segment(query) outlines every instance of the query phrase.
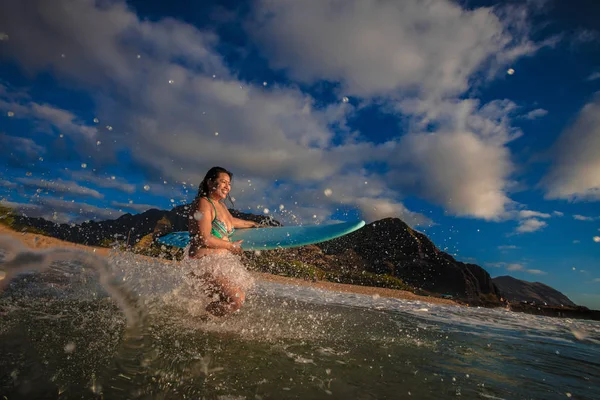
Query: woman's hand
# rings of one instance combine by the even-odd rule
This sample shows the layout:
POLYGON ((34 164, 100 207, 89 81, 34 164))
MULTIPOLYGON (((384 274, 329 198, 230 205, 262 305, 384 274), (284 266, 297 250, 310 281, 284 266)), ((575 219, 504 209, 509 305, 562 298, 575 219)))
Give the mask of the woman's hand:
POLYGON ((242 244, 243 240, 237 240, 239 241, 232 242, 230 247, 229 249, 232 253, 237 254, 241 254, 243 253, 243 249, 241 247, 241 242, 242 244))

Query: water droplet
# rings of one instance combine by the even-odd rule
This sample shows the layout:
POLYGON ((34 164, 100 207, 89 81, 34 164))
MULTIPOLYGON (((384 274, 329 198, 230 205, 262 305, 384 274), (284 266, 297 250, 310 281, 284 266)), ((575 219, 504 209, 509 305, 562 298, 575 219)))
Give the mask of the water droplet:
POLYGON ((62 134, 60 134, 59 137, 62 138, 65 136, 62 134))
POLYGON ((167 184, 167 181, 165 180, 164 179, 163 184, 167 184))
POLYGON ((146 184, 146 185, 143 186, 144 190, 149 191, 150 190, 150 186, 146 184))
POLYGON ((173 84, 174 82, 174 80, 169 80, 168 82, 169 84, 173 84))
POLYGON ((268 208, 264 208, 263 211, 264 214, 269 214, 269 212, 270 212, 268 208))
POLYGON ((75 350, 76 346, 75 343, 71 342, 70 342, 66 344, 64 348, 65 353, 71 353, 75 350))
POLYGON ((175 201, 172 197, 170 200, 171 203, 174 203, 175 201))
POLYGON ((0 32, 0 41, 5 41, 9 40, 9 35, 3 32, 0 32))
POLYGON ((67 56, 64 54, 65 53, 61 54, 61 58, 65 58, 67 56))
POLYGON ((137 59, 140 59, 141 57, 141 56, 139 53, 137 56, 137 59))
POLYGON ((218 136, 219 134, 219 132, 215 132, 215 136, 218 136))
POLYGON ((94 118, 93 121, 95 123, 99 123, 99 119, 98 118, 94 118))
POLYGON ((112 131, 113 129, 113 127, 109 125, 107 125, 106 128, 107 130, 112 131))
POLYGON ((332 193, 332 189, 328 188, 327 187, 324 191, 324 195, 327 197, 330 197, 331 196, 333 192, 332 193))
POLYGON ((285 206, 282 204, 279 205, 279 210, 284 210, 285 206))
POLYGON ((111 176, 110 178, 111 180, 115 180, 117 178, 115 176, 111 176))
POLYGON ((345 96, 342 98, 342 100, 344 103, 348 103, 349 102, 349 98, 345 96))
POLYGON ((39 157, 39 161, 43 161, 44 160, 43 157, 39 157))
POLYGON ((594 236, 593 239, 594 242, 599 243, 600 243, 600 236, 594 236))
POLYGON ((267 86, 267 82, 265 80, 263 83, 263 86, 267 87, 265 86, 267 86))
POLYGON ((87 164, 86 163, 82 163, 81 166, 81 168, 85 168, 83 169, 87 168, 87 164))
POLYGON ((7 114, 8 117, 13 117, 15 115, 13 111, 8 111, 7 114))
POLYGON ((213 74, 212 77, 215 78, 216 78, 216 75, 213 74))
POLYGON ((313 217, 311 218, 316 219, 317 217, 317 215, 313 215, 313 217))
POLYGON ((515 73, 515 70, 511 68, 507 70, 507 74, 512 75, 515 73))
POLYGON ((100 145, 101 143, 102 142, 98 140, 96 143, 96 145, 100 145))

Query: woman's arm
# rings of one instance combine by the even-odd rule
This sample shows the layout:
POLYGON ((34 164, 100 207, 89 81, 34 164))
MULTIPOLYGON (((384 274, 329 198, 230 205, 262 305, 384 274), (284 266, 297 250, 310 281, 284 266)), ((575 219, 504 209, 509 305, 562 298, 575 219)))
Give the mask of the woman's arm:
POLYGON ((233 217, 232 216, 233 224, 234 228, 254 228, 259 226, 259 224, 253 221, 245 220, 233 217))
POLYGON ((232 251, 236 251, 239 247, 239 242, 232 242, 218 238, 211 234, 213 215, 214 211, 211 205, 206 199, 202 198, 199 202, 198 208, 194 214, 194 218, 196 219, 198 226, 198 241, 201 246, 216 249, 226 249, 232 251))
POLYGON ((233 217, 227 208, 228 207, 224 207, 227 213, 232 220, 233 222, 233 227, 236 228, 254 228, 259 227, 259 224, 253 221, 246 220, 233 217))

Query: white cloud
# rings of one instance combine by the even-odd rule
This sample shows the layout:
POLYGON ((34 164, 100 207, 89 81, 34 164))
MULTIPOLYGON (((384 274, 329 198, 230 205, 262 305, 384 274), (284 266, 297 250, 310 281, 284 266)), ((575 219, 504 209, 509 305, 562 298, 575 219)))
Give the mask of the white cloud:
POLYGON ((600 96, 583 107, 573 125, 566 129, 561 135, 554 146, 554 153, 552 165, 540 184, 546 188, 546 199, 566 199, 576 201, 588 200, 593 201, 600 200, 600 146, 600 96))
POLYGON ((577 214, 575 214, 574 213, 573 218, 580 221, 593 221, 597 219, 598 218, 593 217, 585 216, 577 214))
POLYGON ((127 182, 123 179, 115 176, 100 176, 90 172, 84 171, 70 171, 69 173, 71 178, 76 180, 89 182, 95 185, 100 187, 114 189, 131 194, 135 192, 136 186, 133 184, 127 182))
POLYGON ((50 197, 35 197, 35 204, 39 206, 35 213, 28 213, 27 216, 35 216, 36 213, 40 216, 48 220, 63 223, 77 223, 89 220, 98 220, 115 219, 124 213, 114 209, 96 206, 95 205, 50 197))
POLYGON ((532 218, 550 218, 551 216, 550 214, 529 210, 522 210, 518 212, 519 218, 525 219, 532 218))
POLYGON ((543 271, 538 269, 528 269, 524 264, 518 263, 497 262, 495 263, 485 263, 485 266, 497 268, 504 268, 508 271, 515 272, 523 272, 531 274, 544 275, 547 273, 543 271))
POLYGON ((547 226, 547 222, 532 218, 531 219, 527 219, 520 221, 516 229, 516 232, 521 233, 528 233, 537 231, 547 226))
POLYGON ((412 226, 419 225, 423 226, 431 222, 429 219, 418 213, 412 212, 405 207, 402 203, 389 199, 381 199, 357 198, 355 202, 361 210, 366 220, 371 221, 382 219, 388 217, 399 217, 408 224, 412 226))
POLYGON ((36 204, 26 203, 13 202, 0 199, 0 205, 14 210, 20 212, 35 211, 40 209, 40 206, 36 204))
POLYGON ((487 262, 483 264, 486 265, 484 266, 495 268, 501 268, 505 266, 507 264, 503 262, 501 262, 491 263, 487 262))
MULTIPOLYGON (((350 0, 330 14, 322 14, 335 4, 331 1, 292 2, 258 1, 255 19, 265 24, 250 28, 255 36, 264 40, 276 65, 289 68, 290 74, 302 80, 338 80, 347 93, 365 96, 385 94, 389 112, 402 113, 410 119, 410 134, 380 145, 366 142, 359 132, 350 132, 345 122, 358 111, 349 102, 317 107, 313 98, 294 87, 256 85, 239 79, 227 68, 216 51, 217 36, 174 20, 141 20, 121 0, 99 4, 91 0, 52 4, 39 0, 26 5, 16 1, 0 4, 0 24, 11 37, 7 48, 23 68, 33 73, 50 68, 62 77, 93 90, 101 123, 119 127, 102 133, 102 152, 79 149, 94 158, 96 168, 103 170, 99 158, 116 154, 122 148, 134 149, 133 162, 151 172, 148 183, 186 181, 198 183, 209 166, 222 165, 251 179, 271 181, 278 179, 290 182, 295 191, 312 190, 322 194, 322 182, 334 182, 346 175, 359 178, 366 163, 375 159, 390 166, 390 176, 378 177, 384 187, 379 191, 357 192, 342 198, 317 201, 325 215, 340 204, 358 206, 367 218, 398 215, 417 225, 429 219, 407 209, 401 201, 403 195, 415 193, 444 207, 449 213, 491 220, 502 218, 513 204, 507 193, 514 168, 507 145, 522 133, 511 126, 511 116, 519 107, 505 99, 482 104, 473 99, 456 100, 451 97, 464 94, 472 82, 491 77, 498 68, 524 55, 533 54, 539 46, 528 39, 525 10, 520 8, 479 8, 469 11, 447 0, 398 2, 350 0), (274 11, 278 18, 265 20, 265 11, 274 11), (285 48, 277 41, 284 36, 270 33, 287 33, 285 48), (430 123, 437 128, 432 134, 427 127, 430 123)), ((76 129, 90 128, 68 111, 33 102, 12 101, 39 118, 76 129)), ((271 183, 252 195, 254 200, 271 195, 273 190, 271 183)), ((307 216, 316 203, 304 205, 307 216)))
POLYGON ((403 111, 414 116, 413 132, 400 138, 397 143, 388 144, 393 151, 389 162, 394 169, 390 172, 389 181, 405 190, 417 193, 428 200, 443 205, 450 214, 468 216, 491 220, 501 218, 513 204, 506 192, 511 183, 508 176, 515 170, 506 144, 521 135, 520 131, 511 127, 509 116, 516 106, 511 101, 496 101, 482 105, 473 100, 430 102, 418 101, 403 101, 400 106, 403 111), (441 126, 436 132, 427 132, 425 127, 432 124, 441 126))
POLYGON ((527 269, 525 272, 532 274, 541 275, 545 275, 546 273, 547 272, 537 269, 527 269))
POLYGON ((32 139, 7 135, 0 132, 0 146, 3 150, 3 154, 14 154, 23 155, 31 159, 36 159, 46 153, 46 149, 35 143, 32 139))
POLYGON ((74 139, 81 139, 87 141, 96 140, 97 134, 97 128, 87 125, 81 121, 72 112, 46 104, 40 104, 30 101, 23 102, 24 95, 17 96, 13 93, 6 93, 5 98, 0 98, 0 110, 14 113, 13 118, 22 119, 32 119, 36 121, 38 126, 38 130, 48 133, 50 125, 56 128, 59 133, 74 134, 74 139), (13 100, 14 96, 18 98, 13 100))
POLYGON ((473 74, 484 67, 504 65, 517 57, 535 52, 536 46, 527 39, 526 24, 522 23, 526 10, 522 8, 504 8, 495 14, 493 8, 478 8, 467 10, 452 2, 444 0, 425 2, 415 0, 398 2, 394 1, 351 0, 340 3, 333 0, 294 1, 260 0, 255 11, 255 20, 249 32, 264 45, 274 67, 286 69, 292 77, 307 82, 323 79, 341 82, 349 94, 362 96, 385 95, 398 90, 411 90, 436 96, 462 93, 467 89, 473 74))
POLYGON ((600 282, 600 278, 596 278, 592 280, 595 282, 600 282))
POLYGON ((515 245, 501 245, 497 248, 501 250, 507 250, 517 249, 521 248, 515 245))
POLYGON ((142 213, 150 209, 163 209, 164 207, 146 204, 126 203, 117 202, 113 201, 112 203, 111 201, 111 206, 115 207, 120 210, 120 209, 124 209, 132 211, 134 211, 137 213, 142 213))
MULTIPOLYGON (((372 145, 351 143, 334 146, 330 143, 334 135, 329 126, 332 122, 343 128, 346 116, 353 111, 353 106, 342 103, 316 108, 312 98, 293 88, 255 86, 234 78, 211 48, 216 39, 212 34, 201 32, 191 26, 173 20, 141 21, 119 1, 98 7, 91 1, 81 1, 65 7, 36 2, 37 19, 20 3, 11 5, 10 18, 0 18, 11 32, 27 31, 27 35, 15 35, 10 48, 24 67, 37 71, 50 65, 60 73, 83 84, 97 85, 96 99, 100 107, 100 121, 104 124, 102 115, 110 115, 110 124, 123 129, 103 132, 103 154, 115 153, 122 147, 137 148, 132 154, 137 163, 158 172, 159 180, 199 182, 205 171, 213 165, 224 165, 235 172, 241 171, 251 177, 280 177, 301 183, 328 179, 342 171, 360 167, 373 153, 372 145), (118 87, 129 96, 126 107, 116 106, 111 93, 102 91, 106 87, 118 87), (43 32, 37 27, 40 22, 46 27, 43 32), (125 129, 132 131, 127 135, 122 134, 125 129), (55 55, 66 54, 64 59, 55 55)), ((73 122, 70 114, 54 112, 38 107, 29 107, 59 123, 73 122)), ((98 159, 98 151, 90 153, 98 159)))
POLYGON ((510 271, 520 271, 525 270, 525 267, 521 264, 516 263, 512 263, 507 265, 506 264, 506 269, 510 271))
POLYGON ((7 180, 1 179, 0 180, 0 185, 1 187, 10 188, 16 188, 17 186, 17 184, 13 182, 7 180))
POLYGON ((595 236, 592 238, 594 242, 599 243, 600 243, 600 236, 595 236))
POLYGON ((548 114, 548 111, 544 109, 537 109, 533 110, 524 115, 525 120, 526 119, 533 120, 544 116, 548 114))
POLYGON ((277 213, 280 203, 284 206, 284 212, 279 213, 278 218, 285 222, 301 222, 314 221, 313 215, 317 215, 319 221, 323 221, 328 214, 327 210, 340 206, 354 206, 359 209, 363 218, 368 221, 372 221, 388 217, 400 218, 410 226, 423 226, 433 223, 430 219, 421 214, 410 211, 399 201, 395 200, 396 193, 388 187, 381 177, 369 174, 364 173, 344 173, 337 176, 335 180, 321 182, 309 187, 299 188, 292 184, 285 184, 269 189, 270 183, 264 180, 253 179, 250 186, 245 182, 234 179, 233 190, 236 194, 236 202, 243 204, 250 204, 260 210, 266 207, 277 213), (267 190, 269 195, 265 196, 267 190))
POLYGON ((600 79, 600 71, 596 71, 598 72, 594 72, 588 76, 586 80, 588 81, 592 81, 595 80, 600 79))
POLYGON ((556 216, 560 217, 564 216, 564 213, 559 211, 553 211, 553 213, 552 214, 556 216))
POLYGON ((105 197, 101 193, 93 189, 81 186, 75 182, 67 181, 60 179, 54 180, 50 180, 31 178, 17 178, 16 181, 29 188, 45 190, 49 192, 71 195, 86 197, 90 197, 99 199, 105 197))

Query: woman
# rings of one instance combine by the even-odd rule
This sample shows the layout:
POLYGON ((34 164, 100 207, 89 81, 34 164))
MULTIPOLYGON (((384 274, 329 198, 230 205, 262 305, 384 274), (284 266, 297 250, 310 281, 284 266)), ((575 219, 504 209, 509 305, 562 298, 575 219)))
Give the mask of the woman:
POLYGON ((223 316, 239 309, 245 300, 245 291, 252 285, 252 278, 241 263, 238 255, 242 254, 241 241, 232 242, 230 238, 236 228, 250 228, 259 226, 256 222, 239 219, 232 216, 227 208, 223 203, 229 196, 231 185, 232 173, 223 168, 219 167, 213 167, 207 173, 199 187, 198 193, 191 207, 189 218, 190 246, 188 251, 189 258, 196 260, 195 265, 196 271, 191 273, 196 277, 200 278, 207 288, 209 293, 215 300, 208 305, 206 309, 210 314, 217 316, 223 316))

